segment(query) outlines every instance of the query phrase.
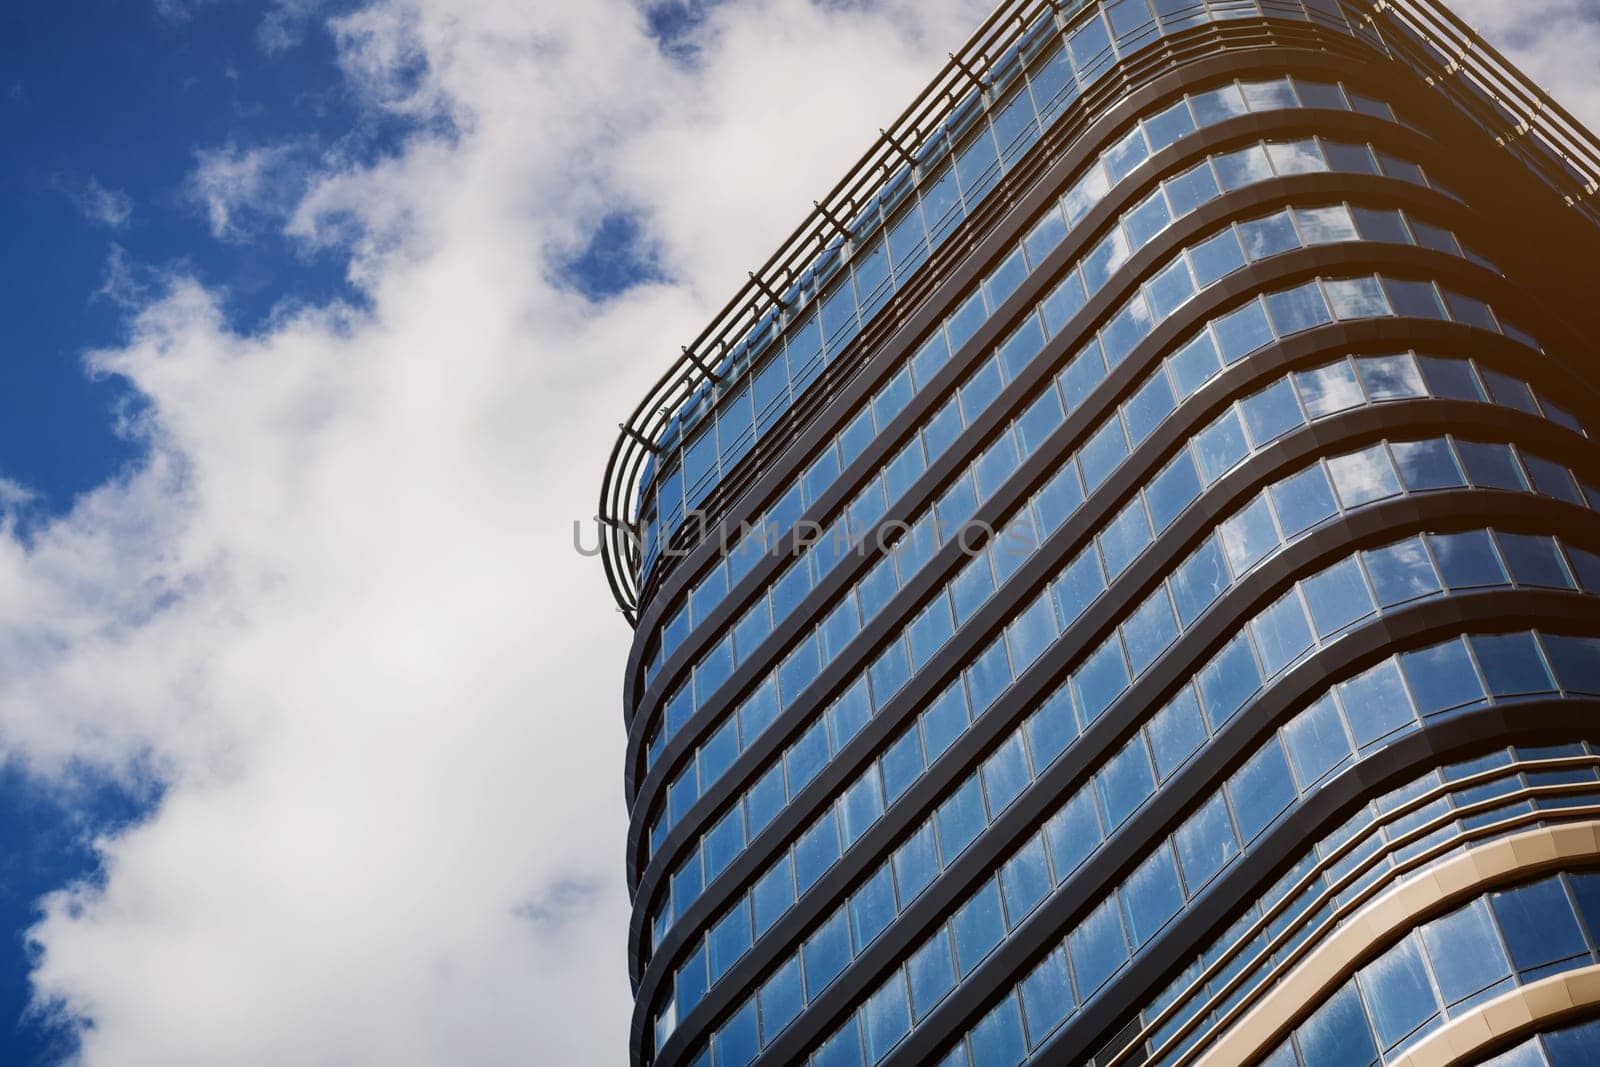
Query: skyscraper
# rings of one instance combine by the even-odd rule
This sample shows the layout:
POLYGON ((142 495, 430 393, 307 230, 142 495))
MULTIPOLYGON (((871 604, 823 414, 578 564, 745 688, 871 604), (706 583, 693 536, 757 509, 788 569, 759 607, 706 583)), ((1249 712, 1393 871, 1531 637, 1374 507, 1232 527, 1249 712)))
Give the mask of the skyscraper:
POLYGON ((636 1064, 1244 1064, 1600 1063, 1600 682, 1600 300, 1600 145, 1442 5, 1424 0, 1007 0, 666 374, 622 428, 601 495, 607 577, 636 634, 625 680, 636 1064))

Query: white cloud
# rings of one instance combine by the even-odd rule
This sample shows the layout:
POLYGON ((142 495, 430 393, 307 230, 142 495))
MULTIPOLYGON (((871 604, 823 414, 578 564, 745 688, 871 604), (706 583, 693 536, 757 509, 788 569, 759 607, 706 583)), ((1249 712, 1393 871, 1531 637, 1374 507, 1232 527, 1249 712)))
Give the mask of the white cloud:
POLYGON ((218 239, 239 240, 251 235, 260 227, 279 221, 296 201, 305 170, 301 152, 294 144, 278 144, 244 148, 232 143, 223 146, 196 150, 196 167, 187 180, 186 192, 190 200, 205 212, 212 235, 218 239))
POLYGON ((1446 0, 1459 15, 1591 129, 1600 128, 1600 82, 1595 78, 1596 56, 1600 54, 1600 3, 1595 0, 1521 0, 1513 4, 1503 0, 1446 0))
POLYGON ((127 225, 131 218, 134 204, 131 197, 123 191, 105 187, 96 179, 92 177, 82 184, 62 186, 63 190, 86 218, 95 223, 117 230, 127 225))
POLYGON ((663 58, 630 2, 392 1, 362 9, 331 27, 350 83, 369 105, 416 118, 419 131, 395 156, 368 167, 232 146, 203 154, 190 191, 225 240, 279 224, 297 241, 348 252, 364 306, 287 309, 255 336, 232 331, 218 295, 184 276, 110 262, 107 294, 131 305, 128 343, 90 357, 94 372, 121 375, 146 399, 130 419, 149 459, 24 540, 0 529, 0 732, 9 753, 46 778, 109 772, 165 790, 148 821, 98 842, 105 877, 51 896, 34 936, 40 1008, 81 1024, 84 1064, 620 1063, 628 1018, 620 680, 629 632, 612 609, 598 563, 574 555, 571 520, 591 514, 614 424, 687 340, 982 16, 987 0, 895 0, 872 11, 763 0, 714 9, 694 68, 663 58), (653 282, 596 305, 551 274, 618 204, 637 212, 671 282, 653 282), (810 80, 807 92, 773 89, 778 74, 810 80))

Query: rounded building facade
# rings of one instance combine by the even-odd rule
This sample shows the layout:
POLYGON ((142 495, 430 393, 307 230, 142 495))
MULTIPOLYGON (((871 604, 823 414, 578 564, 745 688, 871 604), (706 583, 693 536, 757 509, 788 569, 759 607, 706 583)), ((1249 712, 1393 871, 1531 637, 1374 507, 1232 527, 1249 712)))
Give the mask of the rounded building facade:
POLYGON ((1008 1, 625 423, 601 499, 612 588, 637 631, 624 682, 636 1064, 1273 1064, 1588 1064, 1600 1051, 1600 551, 1600 311, 1589 292, 1600 270, 1595 141, 1438 4, 1284 0, 1008 1))

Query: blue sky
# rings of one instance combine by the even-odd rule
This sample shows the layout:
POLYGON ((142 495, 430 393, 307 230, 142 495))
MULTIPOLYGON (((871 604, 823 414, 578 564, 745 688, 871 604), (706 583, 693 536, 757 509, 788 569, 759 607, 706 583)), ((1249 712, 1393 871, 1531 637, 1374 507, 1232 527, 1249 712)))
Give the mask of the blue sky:
MULTIPOLYGON (((627 1015, 618 682, 628 640, 595 564, 571 556, 571 520, 590 514, 610 432, 640 392, 987 11, 982 0, 668 2, 501 0, 17 0, 0 17, 0 224, 0 811, 0 1063, 620 1063, 627 1015)), ((1595 14, 1587 0, 1531 0, 1537 10, 1471 0, 1465 11, 1592 121, 1595 14)))

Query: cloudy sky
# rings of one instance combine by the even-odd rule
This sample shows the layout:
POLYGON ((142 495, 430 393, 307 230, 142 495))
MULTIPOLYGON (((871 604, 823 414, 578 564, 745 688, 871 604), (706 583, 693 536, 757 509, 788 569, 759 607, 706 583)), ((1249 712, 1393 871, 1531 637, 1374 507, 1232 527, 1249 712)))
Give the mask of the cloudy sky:
MULTIPOLYGON (((627 1019, 620 676, 628 635, 596 563, 573 553, 572 520, 591 514, 612 428, 643 389, 988 11, 988 0, 582 0, 16 0, 0 18, 0 188, 0 810, 0 1062, 128 1065, 622 1063, 627 1019)), ((1457 6, 1591 123, 1600 120, 1597 0, 1465 0, 1457 6)))

